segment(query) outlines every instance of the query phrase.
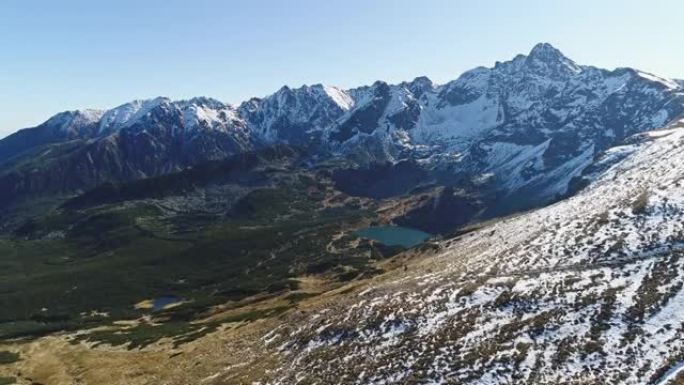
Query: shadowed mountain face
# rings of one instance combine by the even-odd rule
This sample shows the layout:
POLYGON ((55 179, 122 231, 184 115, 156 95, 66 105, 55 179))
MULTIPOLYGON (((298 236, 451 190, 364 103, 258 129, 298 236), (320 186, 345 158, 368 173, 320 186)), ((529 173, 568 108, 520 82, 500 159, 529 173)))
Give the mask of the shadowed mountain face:
POLYGON ((176 102, 163 98, 132 102, 107 111, 73 111, 59 114, 38 127, 22 130, 0 141, 0 199, 5 207, 28 197, 77 193, 108 182, 121 182, 178 172, 190 166, 281 143, 301 148, 308 156, 308 165, 331 161, 344 165, 336 178, 348 193, 372 197, 388 197, 407 193, 420 186, 431 184, 463 188, 487 202, 486 215, 493 216, 544 204, 566 195, 599 154, 631 135, 664 126, 684 112, 684 96, 681 83, 626 68, 610 71, 577 64, 549 44, 539 44, 529 53, 488 68, 478 67, 443 85, 436 85, 423 76, 394 86, 379 81, 370 86, 347 90, 321 85, 282 89, 264 99, 253 99, 234 107, 205 97, 176 102))

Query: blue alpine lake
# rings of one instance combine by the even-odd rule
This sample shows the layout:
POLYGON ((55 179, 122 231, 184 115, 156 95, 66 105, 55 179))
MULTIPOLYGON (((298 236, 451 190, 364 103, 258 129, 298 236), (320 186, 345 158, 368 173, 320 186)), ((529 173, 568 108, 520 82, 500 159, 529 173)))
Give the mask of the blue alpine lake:
POLYGON ((387 246, 400 246, 408 248, 418 245, 422 243, 432 235, 430 234, 419 230, 397 226, 373 226, 356 231, 355 234, 358 236, 375 240, 387 246))
POLYGON ((153 301, 153 310, 157 311, 165 308, 170 305, 172 305, 178 303, 182 301, 179 297, 171 296, 164 296, 156 298, 153 301))

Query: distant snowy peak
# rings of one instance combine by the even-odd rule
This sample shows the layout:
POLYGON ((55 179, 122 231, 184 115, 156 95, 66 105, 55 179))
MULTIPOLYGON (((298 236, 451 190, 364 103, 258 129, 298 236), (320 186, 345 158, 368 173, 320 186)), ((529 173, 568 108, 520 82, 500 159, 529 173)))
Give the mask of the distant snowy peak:
POLYGON ((285 86, 273 95, 278 101, 279 105, 285 108, 294 107, 305 107, 307 102, 316 101, 323 103, 331 103, 344 111, 351 109, 354 105, 354 100, 347 92, 336 87, 320 84, 311 85, 307 85, 294 89, 285 86))
POLYGON ((424 93, 434 91, 435 85, 432 80, 425 76, 416 77, 412 82, 404 82, 399 85, 408 90, 417 97, 421 97, 424 93))
POLYGON ((203 98, 199 99, 194 99, 184 102, 179 102, 178 105, 183 117, 183 125, 185 129, 201 128, 226 131, 233 127, 242 127, 244 124, 234 107, 220 102, 213 99, 203 98))
POLYGON ((152 116, 154 111, 160 111, 161 114, 182 116, 182 127, 178 128, 189 130, 197 128, 202 129, 212 129, 225 130, 232 126, 241 126, 242 122, 238 116, 236 109, 215 99, 204 97, 199 97, 187 100, 174 101, 165 97, 158 97, 153 99, 133 101, 112 109, 104 113, 99 123, 99 134, 106 135, 140 124, 144 125, 145 119, 154 119, 152 116))
POLYGON ((273 94, 262 99, 254 98, 242 104, 238 109, 239 114, 249 125, 254 134, 257 141, 272 143, 280 141, 293 144, 302 144, 311 138, 312 133, 322 132, 326 128, 333 124, 341 115, 350 110, 356 105, 356 101, 350 93, 335 87, 318 84, 310 86, 306 85, 295 89, 285 86, 273 94))
POLYGON ((44 125, 59 133, 70 135, 81 133, 82 129, 98 122, 104 114, 105 111, 93 109, 84 109, 80 110, 68 111, 57 114, 44 123, 44 125))
POLYGON ((540 43, 534 47, 526 58, 525 62, 529 67, 545 70, 551 70, 552 72, 547 74, 550 74, 560 76, 571 74, 576 74, 582 71, 582 68, 573 61, 562 54, 560 50, 557 49, 548 43, 540 43))
POLYGON ((99 133, 108 133, 117 131, 120 129, 128 126, 147 114, 154 108, 164 103, 168 103, 171 101, 167 98, 162 97, 158 97, 154 99, 144 100, 135 100, 107 111, 103 116, 99 124, 99 133))

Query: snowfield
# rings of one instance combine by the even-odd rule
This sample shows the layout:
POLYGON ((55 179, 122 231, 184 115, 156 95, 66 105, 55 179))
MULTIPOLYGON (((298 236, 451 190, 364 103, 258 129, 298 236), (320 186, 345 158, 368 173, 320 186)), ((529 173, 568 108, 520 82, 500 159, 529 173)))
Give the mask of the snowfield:
POLYGON ((282 359, 267 384, 667 384, 677 377, 684 366, 684 257, 684 125, 680 124, 639 137, 622 156, 612 156, 613 163, 577 196, 540 210, 500 221, 441 244, 438 255, 410 268, 406 273, 375 285, 347 299, 282 326, 263 339, 264 345, 282 359))

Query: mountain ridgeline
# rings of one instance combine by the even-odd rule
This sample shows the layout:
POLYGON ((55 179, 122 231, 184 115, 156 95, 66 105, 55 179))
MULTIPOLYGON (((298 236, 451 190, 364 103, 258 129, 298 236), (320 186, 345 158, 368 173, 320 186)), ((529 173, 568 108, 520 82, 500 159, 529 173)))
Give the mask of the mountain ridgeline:
POLYGON ((22 130, 0 141, 0 201, 6 214, 26 200, 55 196, 73 196, 105 184, 130 182, 179 172, 193 166, 275 146, 289 146, 302 153, 301 167, 335 164, 334 179, 340 190, 358 196, 385 198, 442 186, 458 195, 459 206, 468 207, 459 223, 478 217, 487 218, 545 204, 568 195, 585 184, 586 172, 606 149, 618 144, 631 135, 663 127, 684 113, 684 84, 680 81, 670 80, 628 68, 608 70, 577 64, 549 44, 539 44, 527 55, 521 55, 490 68, 478 67, 441 86, 424 77, 394 85, 379 81, 371 85, 348 90, 318 84, 294 89, 285 86, 269 97, 251 99, 236 107, 206 97, 174 102, 166 98, 131 102, 107 111, 85 110, 62 112, 36 127, 22 130))

